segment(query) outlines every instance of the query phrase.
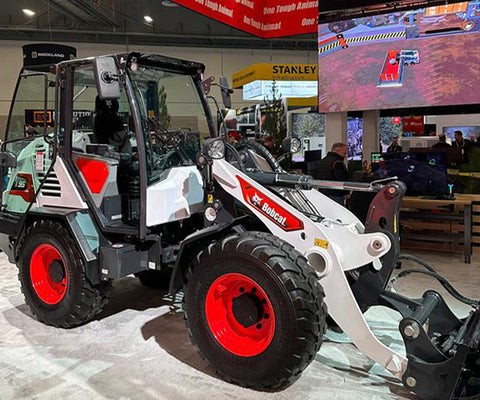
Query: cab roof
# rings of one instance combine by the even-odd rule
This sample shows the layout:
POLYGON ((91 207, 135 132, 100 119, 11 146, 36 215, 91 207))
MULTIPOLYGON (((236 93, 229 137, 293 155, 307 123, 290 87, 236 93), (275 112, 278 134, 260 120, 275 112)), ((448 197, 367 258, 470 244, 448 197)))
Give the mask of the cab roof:
MULTIPOLYGON (((190 75, 195 75, 203 73, 205 70, 205 65, 201 63, 185 60, 175 58, 157 54, 151 54, 136 52, 129 52, 131 53, 109 54, 103 55, 116 58, 119 64, 125 63, 130 63, 135 60, 139 65, 159 68, 167 71, 178 72, 190 75)), ((95 59, 103 56, 97 56, 80 59, 76 59, 62 62, 61 65, 76 65, 91 62, 95 59)))

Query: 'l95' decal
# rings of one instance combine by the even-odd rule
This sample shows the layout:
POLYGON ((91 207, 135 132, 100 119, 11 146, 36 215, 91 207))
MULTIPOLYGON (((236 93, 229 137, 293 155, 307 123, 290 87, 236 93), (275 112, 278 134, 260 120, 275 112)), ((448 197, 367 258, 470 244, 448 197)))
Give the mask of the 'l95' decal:
POLYGON ((304 223, 299 219, 291 214, 263 193, 241 178, 241 177, 236 176, 240 183, 243 195, 245 200, 256 209, 276 224, 286 231, 292 231, 304 229, 304 223))

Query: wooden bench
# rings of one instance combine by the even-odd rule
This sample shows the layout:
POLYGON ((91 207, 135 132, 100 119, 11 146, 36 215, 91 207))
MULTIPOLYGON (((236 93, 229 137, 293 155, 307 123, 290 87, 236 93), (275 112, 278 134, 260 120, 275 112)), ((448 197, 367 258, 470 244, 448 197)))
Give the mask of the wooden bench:
POLYGON ((476 203, 476 196, 480 202, 480 196, 466 195, 456 195, 454 200, 437 200, 418 197, 405 197, 402 204, 401 214, 402 234, 401 232, 402 246, 418 249, 441 251, 452 251, 463 250, 465 262, 471 264, 472 250, 474 243, 480 236, 474 236, 474 233, 480 233, 480 220, 476 226, 477 221, 474 209, 480 208, 480 203, 476 203))
POLYGON ((480 255, 480 195, 472 195, 473 201, 473 217, 472 228, 473 232, 472 235, 472 239, 473 253, 480 255))

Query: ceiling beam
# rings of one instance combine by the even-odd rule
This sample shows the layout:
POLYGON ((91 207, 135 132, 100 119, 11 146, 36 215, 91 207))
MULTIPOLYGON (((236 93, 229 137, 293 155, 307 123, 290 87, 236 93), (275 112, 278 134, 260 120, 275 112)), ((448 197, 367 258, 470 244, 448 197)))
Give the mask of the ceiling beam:
POLYGON ((59 4, 54 0, 40 0, 48 6, 66 16, 73 20, 73 21, 82 23, 86 23, 88 22, 79 17, 59 4))
POLYGON ((316 50, 316 39, 314 35, 270 40, 261 39, 251 36, 244 36, 240 37, 219 35, 209 36, 197 34, 181 34, 134 32, 119 32, 95 30, 75 29, 44 28, 20 26, 0 26, 1 40, 18 40, 25 35, 33 35, 39 40, 44 40, 44 35, 51 35, 55 41, 119 44, 135 46, 150 45, 192 47, 192 46, 261 49, 316 50))
POLYGON ((90 15, 103 25, 112 27, 119 28, 119 26, 116 20, 106 15, 94 5, 89 2, 91 1, 85 0, 63 0, 75 7, 90 15))

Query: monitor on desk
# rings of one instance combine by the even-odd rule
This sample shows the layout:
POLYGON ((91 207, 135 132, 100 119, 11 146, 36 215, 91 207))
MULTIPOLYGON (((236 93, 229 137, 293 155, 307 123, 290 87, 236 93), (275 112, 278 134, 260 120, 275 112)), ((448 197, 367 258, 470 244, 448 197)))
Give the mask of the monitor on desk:
POLYGON ((320 150, 315 150, 313 151, 306 151, 305 154, 305 162, 306 172, 309 176, 310 175, 314 174, 318 169, 318 164, 322 159, 322 151, 320 150))
POLYGON ((371 153, 371 164, 379 164, 381 162, 382 158, 382 153, 376 152, 375 153, 371 153))
POLYGON ((437 164, 452 166, 458 165, 462 163, 463 159, 462 150, 458 148, 448 147, 443 148, 416 148, 409 151, 410 154, 416 154, 424 160, 429 161, 435 158, 439 161, 437 164))
POLYGON ((443 162, 444 158, 443 154, 431 152, 430 154, 422 153, 394 153, 382 154, 379 162, 373 163, 371 167, 373 172, 379 176, 379 178, 396 177, 401 181, 405 183, 407 187, 407 194, 413 196, 420 196, 424 195, 433 196, 444 196, 449 194, 447 167, 443 162))

